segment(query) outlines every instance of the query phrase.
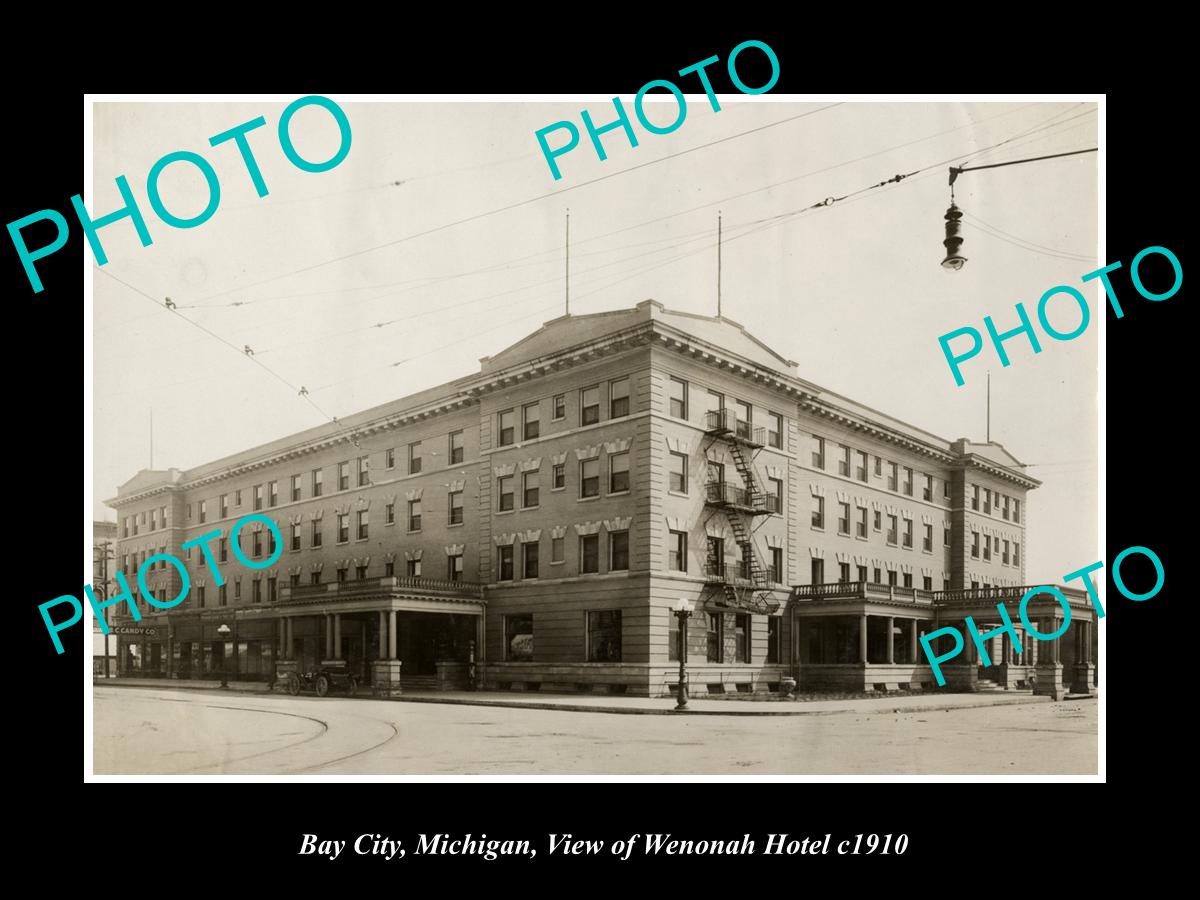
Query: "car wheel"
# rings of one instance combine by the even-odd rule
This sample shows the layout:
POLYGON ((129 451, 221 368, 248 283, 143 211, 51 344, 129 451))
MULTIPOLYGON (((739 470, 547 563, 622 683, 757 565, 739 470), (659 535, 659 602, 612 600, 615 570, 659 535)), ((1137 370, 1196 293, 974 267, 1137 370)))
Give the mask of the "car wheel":
POLYGON ((329 678, 325 675, 321 675, 317 677, 316 686, 316 691, 319 697, 323 697, 327 696, 330 686, 329 678))
POLYGON ((301 688, 300 678, 294 673, 290 673, 288 677, 287 688, 290 695, 299 695, 301 688))
POLYGON ((352 675, 348 681, 347 695, 351 697, 355 696, 357 691, 357 681, 352 675))

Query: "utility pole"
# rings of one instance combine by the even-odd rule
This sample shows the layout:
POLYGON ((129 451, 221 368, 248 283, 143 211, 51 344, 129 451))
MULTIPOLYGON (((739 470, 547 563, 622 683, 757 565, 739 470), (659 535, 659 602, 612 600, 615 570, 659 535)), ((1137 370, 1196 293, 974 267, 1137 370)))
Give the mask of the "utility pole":
MULTIPOLYGON (((108 565, 111 542, 106 540, 100 543, 96 548, 99 552, 99 576, 100 582, 96 590, 102 601, 106 600, 109 580, 108 575, 108 565)), ((104 676, 107 680, 110 676, 109 652, 109 634, 103 633, 104 676)), ((107 628, 107 610, 103 610, 104 622, 107 628)))
POLYGON ((569 208, 567 208, 566 215, 565 255, 566 256, 565 269, 565 315, 570 316, 569 299, 569 274, 570 270, 569 265, 569 208))
POLYGON ((721 268, 722 262, 721 258, 722 242, 722 218, 720 210, 718 216, 717 266, 717 318, 720 319, 722 314, 721 279, 721 268))

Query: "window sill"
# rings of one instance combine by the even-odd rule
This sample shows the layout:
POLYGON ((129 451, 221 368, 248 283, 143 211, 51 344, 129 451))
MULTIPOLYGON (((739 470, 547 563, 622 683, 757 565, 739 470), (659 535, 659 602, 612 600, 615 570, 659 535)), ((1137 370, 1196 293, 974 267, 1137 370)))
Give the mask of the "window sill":
POLYGON ((578 498, 578 502, 595 501, 601 499, 600 495, 593 495, 591 496, 578 498))
POLYGON ((517 511, 514 509, 510 509, 506 510, 497 510, 496 514, 497 516, 510 515, 515 513, 517 511))
POLYGON ((536 504, 532 506, 524 506, 519 509, 522 511, 527 511, 536 510, 540 508, 540 504, 536 504))
POLYGON ((561 487, 553 487, 549 489, 552 492, 561 492, 565 490, 565 485, 561 487))
POLYGON ((446 527, 449 528, 463 527, 466 524, 463 522, 458 522, 456 523, 448 523, 446 527))
POLYGON ((422 533, 422 529, 408 529, 405 534, 418 534, 422 533))
POLYGON ((690 495, 686 492, 672 490, 668 490, 668 494, 672 496, 687 498, 690 495))
POLYGON ((870 537, 861 535, 856 535, 856 540, 863 541, 868 541, 870 537))
POLYGON ((810 530, 820 532, 824 534, 825 530, 824 526, 810 525, 810 530))
POLYGON ((385 522, 383 523, 385 527, 390 527, 396 525, 395 521, 391 521, 393 522, 385 522))
POLYGON ((565 560, 560 560, 558 561, 551 561, 549 564, 553 566, 561 565, 565 565, 565 560))
POLYGON ((837 533, 839 537, 840 536, 850 537, 851 533, 848 531, 843 531, 839 530, 837 533))
POLYGON ((627 496, 632 492, 628 489, 623 490, 614 492, 611 491, 606 495, 610 497, 617 496, 627 496))

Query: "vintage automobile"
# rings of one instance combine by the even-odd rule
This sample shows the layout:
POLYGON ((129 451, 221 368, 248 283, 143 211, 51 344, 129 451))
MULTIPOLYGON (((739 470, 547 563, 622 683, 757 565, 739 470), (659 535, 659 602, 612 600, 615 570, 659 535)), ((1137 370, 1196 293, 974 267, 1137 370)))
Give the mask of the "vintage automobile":
POLYGON ((355 696, 357 688, 357 679, 347 671, 323 668, 319 670, 289 673, 287 680, 287 689, 290 695, 297 695, 303 690, 314 690, 318 696, 325 697, 332 689, 346 691, 348 696, 355 696))

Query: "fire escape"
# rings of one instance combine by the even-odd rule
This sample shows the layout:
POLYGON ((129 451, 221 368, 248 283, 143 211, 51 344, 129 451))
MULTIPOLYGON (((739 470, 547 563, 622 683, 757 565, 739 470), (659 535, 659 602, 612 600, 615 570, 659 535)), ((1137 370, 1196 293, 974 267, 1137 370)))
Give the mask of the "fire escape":
POLYGON ((762 489, 752 466, 755 453, 764 447, 764 429, 738 419, 732 409, 720 409, 706 412, 706 433, 713 441, 723 441, 742 479, 744 487, 721 480, 711 480, 706 483, 705 504, 717 513, 724 516, 741 551, 741 558, 732 575, 727 569, 723 551, 713 555, 711 548, 705 571, 709 584, 720 590, 721 596, 716 605, 768 614, 775 612, 781 604, 771 597, 772 583, 759 560, 752 541, 755 517, 780 513, 778 497, 762 489))

